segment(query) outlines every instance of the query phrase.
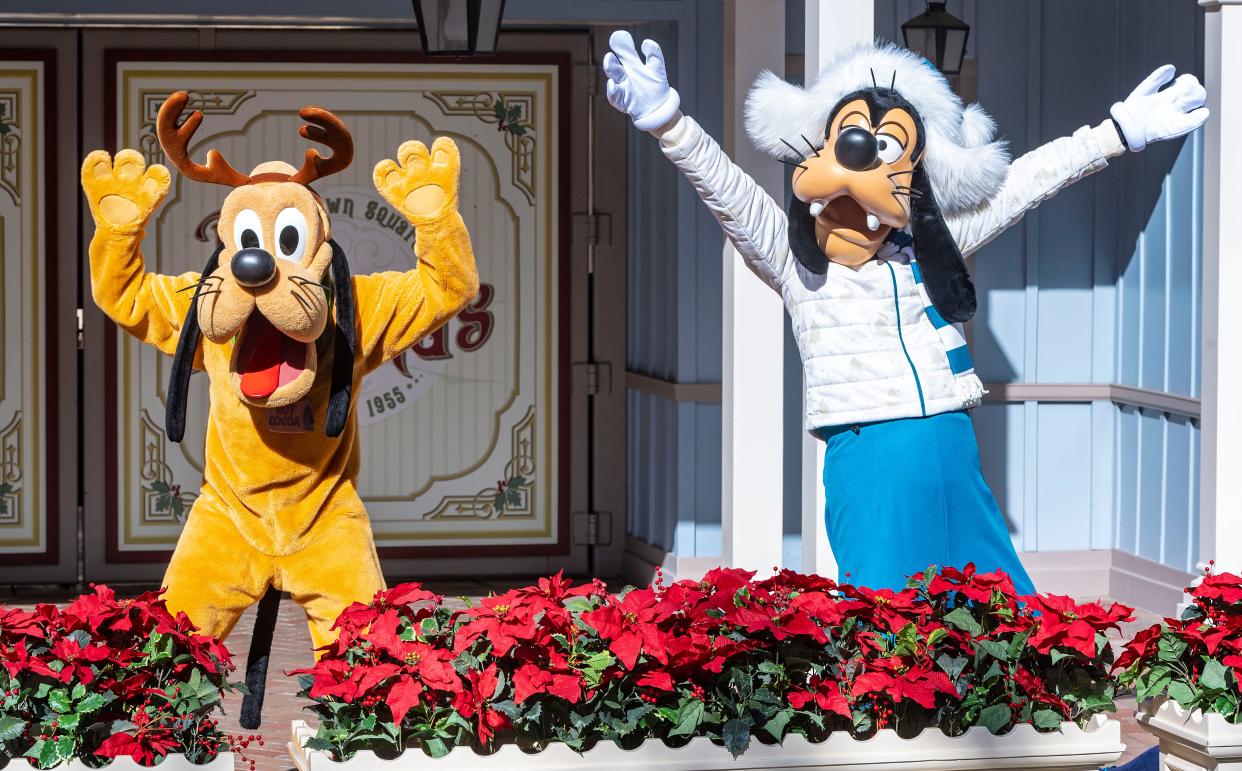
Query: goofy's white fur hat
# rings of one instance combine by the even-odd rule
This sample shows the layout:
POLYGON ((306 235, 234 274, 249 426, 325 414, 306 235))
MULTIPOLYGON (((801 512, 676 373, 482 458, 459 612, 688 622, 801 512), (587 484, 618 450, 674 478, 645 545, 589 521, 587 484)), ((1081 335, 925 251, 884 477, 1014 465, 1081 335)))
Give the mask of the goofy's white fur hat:
POLYGON ((796 160, 782 140, 803 135, 816 147, 823 146, 829 114, 846 94, 883 85, 896 91, 917 110, 924 126, 926 151, 923 160, 937 202, 945 215, 954 216, 975 208, 995 194, 1005 180, 1010 158, 1004 141, 995 139, 996 124, 978 103, 965 106, 940 73, 929 62, 906 49, 890 44, 864 44, 845 50, 823 68, 813 84, 805 88, 793 85, 768 71, 759 76, 746 102, 746 130, 757 148, 777 158, 796 160))

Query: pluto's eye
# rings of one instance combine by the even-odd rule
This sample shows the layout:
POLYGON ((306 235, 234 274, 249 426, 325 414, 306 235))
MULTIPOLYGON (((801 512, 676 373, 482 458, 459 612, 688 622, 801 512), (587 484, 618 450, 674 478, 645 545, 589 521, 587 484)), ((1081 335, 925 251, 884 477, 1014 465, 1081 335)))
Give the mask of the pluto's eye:
POLYGON ((279 256, 294 262, 300 262, 307 246, 307 227, 304 215, 296 208, 285 208, 278 214, 275 224, 275 231, 279 247, 279 256))
POLYGON ((239 212, 234 221, 234 240, 238 249, 255 248, 262 248, 261 224, 257 213, 250 209, 246 209, 239 212))
POLYGON ((295 227, 291 225, 284 226, 279 235, 279 242, 282 253, 289 256, 295 252, 300 242, 300 235, 295 227))
POLYGON ((899 159, 904 153, 905 148, 899 140, 890 134, 882 133, 877 135, 877 154, 881 161, 890 164, 899 159))

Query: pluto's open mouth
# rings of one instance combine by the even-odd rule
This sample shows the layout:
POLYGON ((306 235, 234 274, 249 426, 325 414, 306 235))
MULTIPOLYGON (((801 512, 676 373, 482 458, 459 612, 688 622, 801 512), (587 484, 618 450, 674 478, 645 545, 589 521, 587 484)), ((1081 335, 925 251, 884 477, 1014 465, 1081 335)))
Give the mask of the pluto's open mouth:
POLYGON ((295 381, 306 368, 307 352, 307 343, 300 342, 282 333, 256 309, 246 321, 239 339, 240 348, 236 360, 237 372, 240 376, 240 390, 246 398, 261 399, 269 397, 279 388, 295 381))

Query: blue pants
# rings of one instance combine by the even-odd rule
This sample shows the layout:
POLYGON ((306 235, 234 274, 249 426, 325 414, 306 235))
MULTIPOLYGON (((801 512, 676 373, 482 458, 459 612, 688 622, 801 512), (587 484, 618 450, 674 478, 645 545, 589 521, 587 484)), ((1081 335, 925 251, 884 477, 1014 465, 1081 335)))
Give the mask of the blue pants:
POLYGON ((1033 585, 1019 560, 996 500, 982 477, 977 443, 970 418, 964 411, 931 416, 821 429, 815 433, 826 442, 824 473, 827 532, 843 581, 872 588, 903 588, 909 575, 922 572, 930 565, 960 567, 972 561, 980 573, 1001 569, 1011 576, 1019 594, 1034 593, 1033 585))

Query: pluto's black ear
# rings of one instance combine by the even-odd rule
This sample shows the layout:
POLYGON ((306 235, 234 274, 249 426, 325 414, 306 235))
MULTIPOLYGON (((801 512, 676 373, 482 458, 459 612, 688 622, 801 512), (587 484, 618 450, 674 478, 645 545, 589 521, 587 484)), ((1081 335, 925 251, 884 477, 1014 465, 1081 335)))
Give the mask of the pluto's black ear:
POLYGON ((809 204, 802 201, 795 195, 791 195, 787 213, 788 229, 788 238, 790 249, 798 261, 809 271, 818 275, 824 275, 828 269, 828 259, 816 242, 815 229, 815 218, 809 213, 809 204))
MULTIPOLYGON (((179 443, 184 435, 187 401, 190 377, 192 373, 194 359, 202 336, 197 315, 197 300, 205 285, 201 283, 195 290, 182 326, 169 377, 166 398, 165 428, 167 437, 174 443, 179 443)), ((219 243, 202 270, 200 280, 203 281, 216 270, 223 244, 219 243)))
POLYGON ((921 165, 914 170, 911 186, 916 192, 910 197, 912 213, 910 227, 914 242, 916 256, 930 300, 941 315, 950 322, 965 322, 972 318, 976 310, 977 301, 975 289, 963 258, 940 212, 925 169, 921 165))
POLYGON ((342 249, 334 240, 329 240, 333 253, 330 267, 335 296, 334 301, 336 312, 336 332, 333 336, 334 351, 331 390, 324 431, 328 437, 338 437, 344 429, 350 408, 354 361, 356 346, 355 317, 355 307, 351 275, 346 257, 342 249))

